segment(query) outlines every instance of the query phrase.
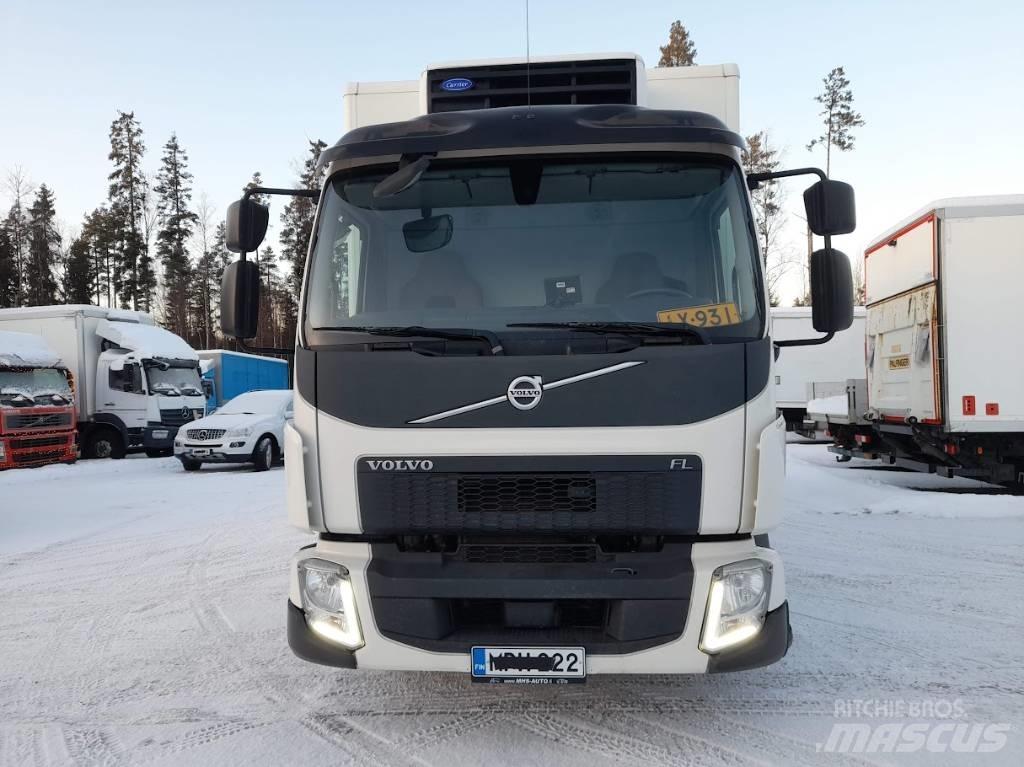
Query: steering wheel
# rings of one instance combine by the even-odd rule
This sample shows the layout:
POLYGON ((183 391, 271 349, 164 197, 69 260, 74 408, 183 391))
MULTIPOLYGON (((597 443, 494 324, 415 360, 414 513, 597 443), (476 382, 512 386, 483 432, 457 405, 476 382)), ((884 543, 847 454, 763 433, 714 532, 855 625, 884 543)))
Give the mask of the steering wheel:
POLYGON ((665 287, 640 290, 624 296, 626 300, 630 300, 655 295, 675 295, 684 297, 688 299, 694 299, 693 295, 681 289, 665 287))

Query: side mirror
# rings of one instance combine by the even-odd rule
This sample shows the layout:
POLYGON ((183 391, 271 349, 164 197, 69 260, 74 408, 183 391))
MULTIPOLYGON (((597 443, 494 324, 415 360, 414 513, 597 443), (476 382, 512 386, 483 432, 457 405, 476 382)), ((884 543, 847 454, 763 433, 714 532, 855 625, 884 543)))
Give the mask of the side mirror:
POLYGON ((436 250, 445 246, 450 242, 453 231, 453 219, 449 214, 437 216, 431 216, 406 222, 403 226, 403 233, 406 245, 409 251, 418 253, 436 250))
POLYGON ((231 252, 246 253, 255 251, 263 241, 267 231, 269 220, 269 209, 250 199, 240 199, 230 205, 227 211, 226 222, 226 246, 231 252))
POLYGON ((803 195, 807 221, 812 233, 821 236, 828 236, 852 233, 856 227, 855 197, 853 187, 843 182, 826 179, 817 182, 806 190, 803 195))
POLYGON ((814 252, 811 257, 810 272, 812 307, 812 323, 816 331, 824 333, 838 332, 849 328, 853 321, 853 288, 851 268, 849 260, 840 250, 825 248, 814 252))
POLYGON ((235 261, 226 267, 223 275, 221 291, 221 329, 225 335, 243 339, 255 337, 258 329, 260 281, 258 265, 251 261, 235 261))

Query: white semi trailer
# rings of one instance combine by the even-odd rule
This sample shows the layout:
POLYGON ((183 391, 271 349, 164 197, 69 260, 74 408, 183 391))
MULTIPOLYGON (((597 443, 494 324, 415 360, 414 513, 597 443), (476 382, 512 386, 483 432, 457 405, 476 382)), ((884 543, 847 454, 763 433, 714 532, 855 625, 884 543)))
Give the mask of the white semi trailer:
MULTIPOLYGON (((864 336, 866 313, 865 307, 854 307, 852 327, 836 334, 832 341, 822 347, 791 348, 779 355, 774 374, 776 405, 785 418, 788 430, 797 431, 802 430, 813 385, 832 381, 841 390, 847 379, 862 376, 864 367, 864 336)), ((772 307, 771 314, 773 340, 784 340, 806 338, 814 333, 812 307, 772 307)))
POLYGON ((0 310, 0 329, 37 334, 59 354, 62 364, 73 374, 80 444, 84 458, 122 458, 129 450, 144 450, 150 456, 172 455, 175 434, 180 426, 205 415, 205 400, 199 374, 199 360, 195 351, 180 337, 156 325, 150 314, 85 305, 57 305, 0 310))
POLYGON ((868 311, 866 337, 866 383, 859 394, 856 380, 848 383, 850 411, 837 417, 819 414, 835 437, 834 452, 844 457, 866 457, 948 476, 967 476, 1024 488, 1024 356, 1021 352, 1018 288, 1024 281, 1024 194, 937 200, 875 238, 865 254, 868 311))
POLYGON ((803 172, 819 176, 805 194, 807 218, 826 242, 811 263, 816 336, 779 344, 821 344, 853 321, 849 260, 830 246, 830 236, 854 229, 853 190, 812 168, 745 177, 741 167, 737 70, 733 65, 647 70, 639 56, 621 55, 448 63, 428 68, 417 82, 350 85, 345 102, 348 132, 320 158, 324 186, 314 190, 251 190, 228 210, 228 245, 242 255, 224 274, 222 324, 227 335, 254 338, 258 321, 259 269, 247 258, 266 234, 267 210, 249 198, 257 191, 314 197, 319 205, 301 293, 295 361, 295 417, 285 436, 289 518, 318 539, 294 557, 288 601, 288 641, 300 658, 350 668, 462 671, 481 681, 568 682, 594 674, 728 671, 773 663, 786 653, 791 638, 782 561, 766 536, 781 520, 785 425, 776 412, 767 295, 747 187, 803 172))

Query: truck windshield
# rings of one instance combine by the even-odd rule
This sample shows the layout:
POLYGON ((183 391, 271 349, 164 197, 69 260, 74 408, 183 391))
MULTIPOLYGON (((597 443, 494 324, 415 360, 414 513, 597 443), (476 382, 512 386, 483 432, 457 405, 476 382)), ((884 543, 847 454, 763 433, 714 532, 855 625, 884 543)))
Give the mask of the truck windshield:
POLYGON ((25 370, 0 369, 0 406, 16 407, 34 405, 64 405, 71 401, 72 395, 68 381, 63 371, 53 368, 38 368, 25 370))
POLYGON ((166 396, 204 396, 198 369, 193 365, 170 364, 165 370, 161 365, 155 363, 146 365, 146 373, 148 381, 148 387, 151 394, 160 394, 166 396))
POLYGON ((417 326, 439 328, 483 329, 499 334, 552 332, 509 325, 545 322, 685 323, 706 329, 710 342, 758 338, 764 321, 760 270, 745 191, 738 167, 723 157, 677 157, 664 160, 602 160, 571 162, 533 159, 456 165, 434 162, 414 185, 394 195, 373 197, 374 188, 394 170, 337 174, 327 184, 307 290, 305 319, 313 329, 417 326))

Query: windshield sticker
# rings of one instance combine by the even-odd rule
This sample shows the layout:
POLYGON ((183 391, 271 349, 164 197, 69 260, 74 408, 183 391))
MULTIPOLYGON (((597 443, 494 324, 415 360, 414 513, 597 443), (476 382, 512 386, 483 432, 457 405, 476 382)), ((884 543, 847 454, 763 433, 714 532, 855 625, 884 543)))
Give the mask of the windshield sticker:
POLYGON ((712 304, 663 310, 657 311, 657 318, 659 322, 685 324, 701 328, 739 324, 742 320, 736 305, 733 301, 728 303, 712 304))

